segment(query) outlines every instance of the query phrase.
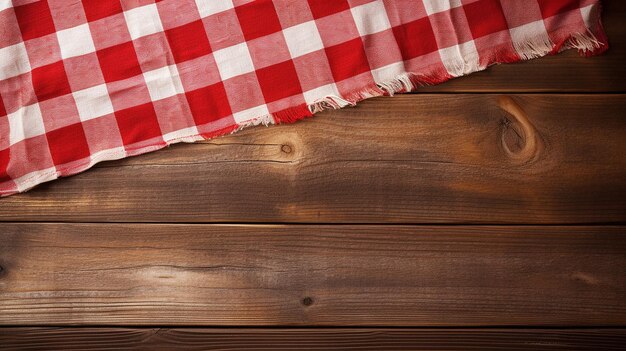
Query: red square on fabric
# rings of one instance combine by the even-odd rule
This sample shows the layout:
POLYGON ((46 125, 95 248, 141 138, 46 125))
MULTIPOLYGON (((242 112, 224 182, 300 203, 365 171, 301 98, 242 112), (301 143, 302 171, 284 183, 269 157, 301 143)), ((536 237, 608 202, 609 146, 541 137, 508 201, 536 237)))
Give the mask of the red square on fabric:
POLYGON ((85 158, 90 157, 90 152, 82 125, 79 122, 62 128, 51 131, 46 134, 51 155, 55 165, 60 165, 85 158))
POLYGON ((327 47, 325 50, 333 76, 336 82, 352 77, 370 70, 370 68, 361 38, 357 38, 337 45, 327 47))
POLYGON ((66 72, 62 61, 58 61, 58 62, 38 68, 32 70, 32 80, 35 93, 39 101, 42 101, 71 93, 71 89, 68 81, 66 72))
POLYGON ((400 47, 402 56, 405 61, 413 58, 433 52, 438 50, 437 42, 429 18, 425 17, 393 28, 394 35, 398 43, 403 43, 400 47), (419 38, 421 40, 416 40, 415 38, 419 38))
POLYGON ((501 6, 499 0, 480 0, 463 6, 469 25, 471 31, 474 38, 479 38, 499 31, 508 30, 508 26, 501 6))
POLYGON ((55 32, 55 28, 51 13, 47 1, 38 1, 20 6, 16 6, 14 9, 21 31, 22 35, 24 41, 50 34, 55 32))
POLYGON ((4 116, 8 115, 7 114, 2 97, 0 95, 0 117, 4 116))
POLYGON ((166 36, 176 63, 178 63, 196 58, 211 53, 211 48, 202 20, 198 20, 182 26, 173 28, 165 31, 166 36))
POLYGON ((266 102, 270 102, 302 93, 302 89, 298 77, 293 61, 289 60, 284 62, 257 70, 256 73, 266 102))
POLYGON ((579 9, 580 4, 578 0, 538 0, 539 6, 541 10, 542 15, 544 19, 573 10, 579 9))
POLYGON ((123 10, 120 1, 100 0, 82 0, 84 10, 88 21, 93 21, 116 14, 121 13, 123 10))
POLYGON ((197 126, 215 121, 232 114, 225 89, 223 83, 220 82, 209 86, 186 93, 186 97, 192 114, 197 126))
POLYGON ((8 166, 10 149, 6 148, 8 149, 0 150, 0 182, 3 182, 9 180, 10 178, 6 172, 8 166))
POLYGON ((124 145, 130 145, 139 142, 158 137, 162 135, 156 114, 153 104, 151 102, 117 111, 115 113, 118 126, 124 145))
POLYGON ((281 31, 282 27, 273 4, 272 0, 258 0, 239 6, 235 8, 244 37, 248 41, 270 34, 281 31))
POLYGON ((142 74, 134 47, 132 41, 96 51, 99 60, 101 69, 106 82, 110 82, 125 79, 134 76, 142 74))
POLYGON ((331 0, 333 1, 325 0, 308 0, 308 3, 314 18, 316 19, 330 15, 350 9, 350 6, 347 0, 331 0))

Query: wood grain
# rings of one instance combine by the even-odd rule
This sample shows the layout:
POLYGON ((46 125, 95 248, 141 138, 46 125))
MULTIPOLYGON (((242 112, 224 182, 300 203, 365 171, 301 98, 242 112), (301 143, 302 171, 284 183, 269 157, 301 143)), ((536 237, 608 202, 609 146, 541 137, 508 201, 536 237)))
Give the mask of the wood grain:
POLYGON ((626 99, 621 95, 481 95, 408 95, 370 100, 354 108, 323 113, 314 120, 268 128, 260 127, 205 143, 175 146, 158 152, 124 160, 105 163, 86 173, 49 183, 29 192, 0 200, 0 221, 142 222, 197 222, 416 223, 524 223, 547 224, 592 223, 623 223, 626 219, 626 115, 626 99))
POLYGON ((0 325, 225 325, 410 326, 492 326, 521 325, 564 326, 626 326, 626 227, 548 226, 379 226, 357 225, 186 225, 134 224, 45 224, 3 223, 0 228, 0 325))
POLYGON ((178 350, 307 350, 421 350, 591 350, 623 350, 626 343, 626 329, 592 329, 572 330, 556 329, 552 330, 540 329, 245 329, 207 329, 195 328, 182 329, 80 328, 0 328, 0 350, 33 350, 37 349, 54 350, 161 350, 173 351, 178 350))

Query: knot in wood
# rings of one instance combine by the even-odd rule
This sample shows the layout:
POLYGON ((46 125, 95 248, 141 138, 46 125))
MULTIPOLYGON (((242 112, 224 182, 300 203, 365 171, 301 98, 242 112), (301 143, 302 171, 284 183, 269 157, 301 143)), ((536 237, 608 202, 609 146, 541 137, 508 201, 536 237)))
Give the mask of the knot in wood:
POLYGON ((289 145, 285 144, 281 146, 281 151, 287 154, 291 153, 292 151, 292 147, 289 145))
POLYGON ((510 159, 516 162, 523 163, 528 163, 537 160, 543 148, 542 140, 534 125, 530 121, 529 117, 521 106, 513 99, 507 96, 501 96, 498 100, 498 106, 509 115, 502 120, 502 129, 501 142, 503 150, 510 159))
POLYGON ((304 306, 311 306, 313 303, 313 299, 310 297, 306 297, 301 300, 303 301, 301 301, 304 306))

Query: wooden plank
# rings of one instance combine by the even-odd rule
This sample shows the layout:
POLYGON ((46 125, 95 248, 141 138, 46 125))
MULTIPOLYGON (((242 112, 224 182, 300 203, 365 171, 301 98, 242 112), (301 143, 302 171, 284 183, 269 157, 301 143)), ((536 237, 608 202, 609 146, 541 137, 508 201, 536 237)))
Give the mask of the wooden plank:
POLYGON ((579 330, 557 329, 374 329, 204 329, 197 328, 177 329, 160 328, 148 329, 117 328, 0 328, 0 349, 13 350, 103 350, 122 349, 155 351, 160 350, 251 350, 365 350, 486 350, 490 349, 523 350, 623 350, 626 343, 626 329, 585 329, 579 330))
POLYGON ((212 325, 416 326, 503 326, 508 325, 575 326, 626 326, 626 227, 496 226, 240 225, 82 224, 47 224, 5 223, 0 226, 0 325, 26 325, 212 325))
POLYGON ((120 161, 103 163, 98 168, 76 176, 49 183, 29 192, 0 200, 0 221, 226 222, 461 223, 623 223, 626 219, 626 118, 626 99, 621 95, 436 95, 408 95, 370 100, 355 108, 326 112, 313 119, 291 125, 256 128, 206 143, 179 145, 154 153, 120 161))

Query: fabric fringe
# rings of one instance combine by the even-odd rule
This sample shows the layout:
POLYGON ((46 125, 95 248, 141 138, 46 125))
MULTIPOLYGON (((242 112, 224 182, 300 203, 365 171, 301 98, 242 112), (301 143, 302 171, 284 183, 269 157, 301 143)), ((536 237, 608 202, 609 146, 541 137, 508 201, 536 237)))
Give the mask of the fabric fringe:
POLYGON ((544 56, 552 52, 554 48, 554 45, 547 34, 542 36, 533 38, 529 38, 520 42, 513 42, 514 46, 517 52, 521 57, 522 60, 528 60, 544 56))
POLYGON ((590 31, 586 33, 576 33, 572 35, 565 45, 568 48, 572 48, 576 49, 583 55, 588 56, 592 56, 596 55, 600 52, 604 52, 606 50, 603 42, 599 41, 593 33, 590 31))
POLYGON ((414 91, 421 86, 428 86, 440 84, 456 77, 483 70, 494 64, 511 63, 542 57, 548 55, 555 54, 568 49, 577 49, 582 56, 593 56, 605 52, 608 48, 607 38, 600 20, 600 9, 596 9, 597 15, 594 21, 594 26, 585 33, 573 33, 555 43, 547 36, 536 37, 513 43, 515 52, 510 51, 510 47, 502 47, 495 50, 492 56, 486 59, 487 64, 481 64, 478 59, 453 62, 449 65, 453 72, 458 74, 452 74, 446 70, 439 70, 427 75, 410 72, 404 73, 391 79, 368 86, 344 96, 330 95, 321 98, 309 105, 301 105, 283 110, 270 115, 265 115, 241 124, 233 132, 243 129, 250 126, 291 123, 310 117, 317 113, 325 110, 356 106, 358 102, 372 97, 387 96, 414 91))

